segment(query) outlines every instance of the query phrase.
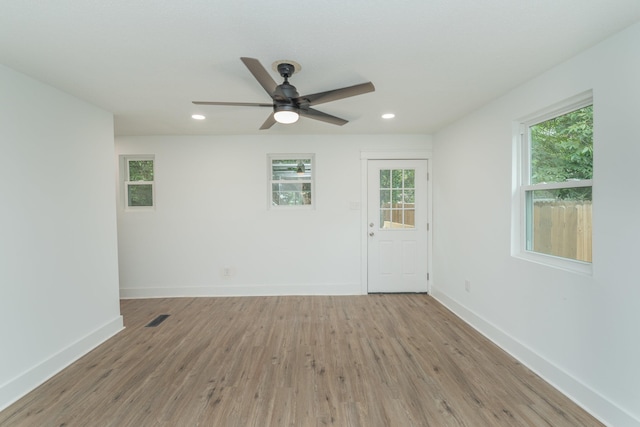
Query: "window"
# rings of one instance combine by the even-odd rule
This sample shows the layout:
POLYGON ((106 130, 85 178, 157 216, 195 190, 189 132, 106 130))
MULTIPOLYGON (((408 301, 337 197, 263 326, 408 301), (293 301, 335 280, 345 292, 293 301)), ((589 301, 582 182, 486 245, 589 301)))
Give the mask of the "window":
POLYGON ((125 191, 126 205, 127 209, 149 208, 155 206, 154 195, 154 160, 152 156, 137 156, 133 157, 125 157, 125 191))
POLYGON ((269 186, 270 200, 270 205, 272 208, 297 206, 300 207, 313 207, 314 195, 314 156, 311 154, 299 154, 295 155, 269 155, 270 184, 269 186))
POLYGON ((550 258, 565 259, 559 263, 592 263, 592 219, 593 151, 593 109, 592 100, 590 96, 523 123, 521 127, 522 152, 522 169, 520 191, 520 203, 522 215, 522 249, 524 253, 541 254, 550 258))
POLYGON ((380 224, 382 229, 397 228, 415 228, 415 169, 381 169, 379 173, 380 177, 379 183, 380 187, 380 224))

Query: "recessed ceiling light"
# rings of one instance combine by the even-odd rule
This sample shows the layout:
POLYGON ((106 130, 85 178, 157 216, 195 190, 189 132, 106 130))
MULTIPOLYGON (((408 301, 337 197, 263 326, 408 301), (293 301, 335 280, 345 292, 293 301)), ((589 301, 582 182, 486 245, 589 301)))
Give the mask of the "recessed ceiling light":
POLYGON ((395 117, 395 114, 391 113, 385 113, 384 115, 383 113, 381 117, 384 119, 391 119, 395 117))
POLYGON ((195 114, 191 116, 193 119, 200 120, 204 120, 206 117, 203 115, 195 114))

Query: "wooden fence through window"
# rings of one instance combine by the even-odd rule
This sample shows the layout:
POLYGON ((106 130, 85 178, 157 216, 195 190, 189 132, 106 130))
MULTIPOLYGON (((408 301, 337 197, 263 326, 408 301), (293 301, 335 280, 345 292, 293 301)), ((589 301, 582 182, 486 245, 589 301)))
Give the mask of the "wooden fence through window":
POLYGON ((383 203, 381 206, 381 223, 384 229, 393 228, 415 228, 415 203, 383 203))
POLYGON ((592 262, 592 201, 560 201, 538 201, 534 202, 533 223, 533 250, 536 252, 588 262, 592 262))

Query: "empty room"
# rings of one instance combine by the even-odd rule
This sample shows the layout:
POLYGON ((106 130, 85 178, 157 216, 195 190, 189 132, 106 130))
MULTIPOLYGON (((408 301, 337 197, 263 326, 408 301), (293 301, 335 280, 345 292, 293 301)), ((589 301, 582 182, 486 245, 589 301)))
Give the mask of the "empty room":
POLYGON ((635 181, 640 144, 640 3, 636 0, 526 0, 355 2, 224 2, 180 1, 130 2, 6 0, 0 6, 0 426, 591 426, 640 427, 640 287, 632 269, 638 257, 640 202, 635 181))

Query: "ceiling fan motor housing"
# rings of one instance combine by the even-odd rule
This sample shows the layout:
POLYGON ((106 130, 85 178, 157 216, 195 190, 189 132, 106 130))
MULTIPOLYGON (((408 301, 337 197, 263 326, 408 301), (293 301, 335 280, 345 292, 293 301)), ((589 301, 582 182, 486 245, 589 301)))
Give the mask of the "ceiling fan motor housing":
MULTIPOLYGON (((288 99, 285 103, 294 103, 294 99, 299 97, 299 95, 295 87, 287 82, 285 81, 284 83, 278 86, 280 92, 288 99)), ((276 103, 278 102, 277 100, 276 103)))

